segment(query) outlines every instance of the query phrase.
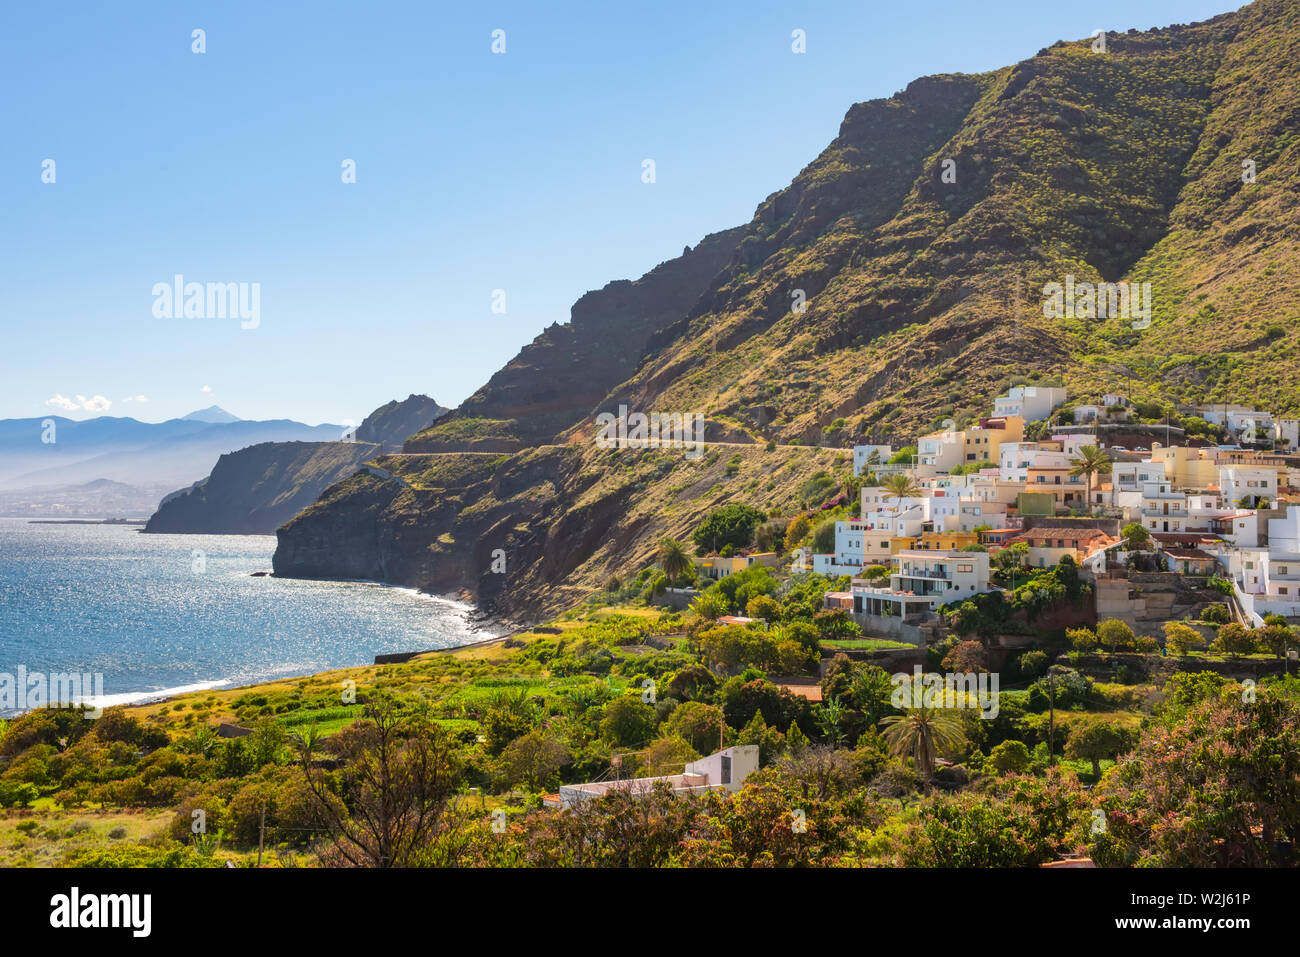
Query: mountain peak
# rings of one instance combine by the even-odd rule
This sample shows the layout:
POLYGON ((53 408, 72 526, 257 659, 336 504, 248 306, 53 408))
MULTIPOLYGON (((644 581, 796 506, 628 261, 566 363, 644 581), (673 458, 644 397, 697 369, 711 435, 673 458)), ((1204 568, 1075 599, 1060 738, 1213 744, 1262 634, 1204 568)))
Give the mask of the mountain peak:
POLYGON ((212 423, 227 423, 243 421, 215 404, 210 407, 192 412, 180 418, 184 420, 212 423))

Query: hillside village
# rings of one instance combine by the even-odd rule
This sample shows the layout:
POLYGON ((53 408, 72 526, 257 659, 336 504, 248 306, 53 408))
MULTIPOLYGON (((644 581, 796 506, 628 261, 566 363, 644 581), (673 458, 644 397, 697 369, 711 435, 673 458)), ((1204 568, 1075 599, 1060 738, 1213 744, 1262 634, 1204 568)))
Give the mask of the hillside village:
MULTIPOLYGON (((1004 589, 1015 569, 1051 569, 1068 560, 1092 586, 1097 616, 1122 620, 1138 633, 1159 636, 1175 605, 1189 613, 1198 593, 1228 602, 1234 622, 1261 629, 1271 615, 1300 621, 1300 454, 1294 454, 1300 422, 1234 404, 1185 409, 1203 431, 1193 438, 1182 425, 1142 424, 1132 401, 1120 393, 1070 405, 1063 387, 1022 385, 995 399, 993 414, 963 429, 949 428, 920 436, 914 446, 856 445, 852 451, 858 511, 835 522, 833 550, 796 549, 787 567, 850 580, 848 589, 825 593, 824 608, 846 610, 868 635, 922 644, 935 633, 941 607, 1004 589)), ((727 557, 714 554, 695 560, 704 576, 715 579, 755 565, 779 568, 787 564, 776 553, 743 550, 727 557)), ((842 494, 821 507, 844 503, 842 494)))

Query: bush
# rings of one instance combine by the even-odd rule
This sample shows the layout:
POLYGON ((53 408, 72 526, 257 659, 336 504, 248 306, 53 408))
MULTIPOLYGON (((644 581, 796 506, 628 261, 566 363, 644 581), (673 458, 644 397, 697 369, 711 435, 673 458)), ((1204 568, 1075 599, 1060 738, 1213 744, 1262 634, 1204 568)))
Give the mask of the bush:
POLYGON ((1178 656, 1186 656, 1193 650, 1203 649, 1206 645, 1205 638, 1194 629, 1179 622, 1166 622, 1163 627, 1165 635, 1166 647, 1170 654, 1178 656))
POLYGON ((1209 623, 1220 624, 1228 624, 1231 620, 1231 615, 1227 606, 1222 603, 1213 603, 1201 612, 1201 620, 1209 623))
POLYGON ((698 554, 703 555, 719 550, 729 545, 735 548, 744 548, 751 543, 755 528, 767 518, 764 513, 747 505, 733 503, 714 510, 691 535, 698 554))
POLYGON ((1021 741, 1012 739, 1004 741, 993 748, 984 765, 984 772, 994 774, 1019 773, 1027 770, 1030 764, 1031 757, 1028 747, 1021 741))
POLYGON ((1217 636, 1211 644, 1211 650, 1217 653, 1235 657, 1250 654, 1255 650, 1256 644, 1255 637, 1250 630, 1238 623, 1230 622, 1219 627, 1217 636))
POLYGON ((1098 624, 1097 631, 1098 644, 1105 650, 1114 651, 1133 650, 1137 645, 1135 636, 1131 627, 1120 619, 1109 619, 1098 624))
POLYGON ((1098 636, 1091 628, 1081 627, 1082 628, 1067 629, 1066 635, 1073 648, 1082 652, 1087 652, 1096 649, 1098 645, 1098 636))

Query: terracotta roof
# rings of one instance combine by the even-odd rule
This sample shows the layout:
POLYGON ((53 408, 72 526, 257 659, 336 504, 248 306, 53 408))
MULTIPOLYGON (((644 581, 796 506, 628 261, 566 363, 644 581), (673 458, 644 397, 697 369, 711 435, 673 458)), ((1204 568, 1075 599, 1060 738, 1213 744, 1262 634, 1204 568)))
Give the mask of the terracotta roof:
POLYGON ((1195 546, 1205 542, 1216 542, 1220 540, 1217 536, 1201 533, 1159 533, 1151 532, 1151 536, 1162 544, 1195 546))
POLYGON ((1186 559, 1210 561, 1215 561, 1214 557, 1199 549, 1195 548, 1170 547, 1164 549, 1164 553, 1175 559, 1186 559))
POLYGON ((1044 526, 1025 530, 1017 537, 1021 539, 1042 538, 1050 538, 1088 540, 1099 537, 1108 537, 1104 531, 1094 528, 1069 528, 1044 526))

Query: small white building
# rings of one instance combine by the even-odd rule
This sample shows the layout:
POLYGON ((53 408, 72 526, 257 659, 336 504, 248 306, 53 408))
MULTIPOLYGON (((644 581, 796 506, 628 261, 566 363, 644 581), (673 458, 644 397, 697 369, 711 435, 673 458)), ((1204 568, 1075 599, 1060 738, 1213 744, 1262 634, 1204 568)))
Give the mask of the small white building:
POLYGON ((997 417, 1017 415, 1028 421, 1045 420, 1053 410, 1063 405, 1066 399, 1066 389, 1057 387, 1031 386, 1011 387, 1006 396, 995 397, 993 416, 997 417))
POLYGON ((893 454, 891 446, 887 445, 859 445, 853 447, 853 466, 854 474, 859 476, 871 470, 868 466, 873 454, 875 455, 875 465, 884 465, 893 454))
POLYGON ((1249 508, 1254 507, 1262 500, 1266 500, 1270 505, 1276 501, 1278 476, 1276 468, 1264 468, 1241 466, 1225 466, 1219 468, 1219 485, 1227 504, 1249 508))
POLYGON ((1249 407, 1233 404, 1201 407, 1200 414, 1207 422, 1226 428, 1236 440, 1245 446, 1268 443, 1274 436, 1275 427, 1271 414, 1267 412, 1258 412, 1249 407))
POLYGON ((564 810, 582 802, 603 796, 615 790, 625 790, 635 797, 643 797, 652 793, 658 784, 667 784, 676 795, 701 793, 713 790, 738 791, 748 776, 759 768, 759 749, 757 745, 741 745, 725 749, 686 765, 682 774, 623 780, 610 780, 560 786, 557 804, 564 810))
POLYGON ((1175 491, 1167 481, 1143 483, 1140 507, 1141 522, 1149 531, 1165 533, 1181 533, 1189 526, 1189 515, 1185 491, 1175 491))
POLYGON ((898 552, 890 578, 891 587, 894 592, 932 598, 932 607, 991 590, 989 586, 989 556, 987 552, 916 550, 908 549, 898 552))
POLYGON ((1274 436, 1276 446, 1294 452, 1300 449, 1300 419, 1290 418, 1283 418, 1274 420, 1274 436))
POLYGON ((941 472, 945 472, 965 463, 965 433, 960 431, 931 433, 918 439, 918 460, 921 465, 929 467, 941 472))
POLYGON ((999 477, 1004 480, 1023 483, 1027 481, 1029 468, 1071 468, 1071 457, 1061 449, 1034 442, 1007 443, 999 449, 999 477))

